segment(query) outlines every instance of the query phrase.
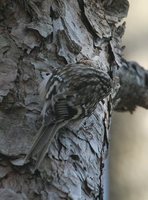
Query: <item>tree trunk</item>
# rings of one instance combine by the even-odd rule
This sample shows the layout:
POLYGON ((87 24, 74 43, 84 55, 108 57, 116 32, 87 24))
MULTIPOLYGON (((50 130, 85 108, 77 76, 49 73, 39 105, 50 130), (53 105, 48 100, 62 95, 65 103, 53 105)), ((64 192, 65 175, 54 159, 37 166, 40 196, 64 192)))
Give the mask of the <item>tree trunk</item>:
POLYGON ((119 21, 127 15, 128 7, 129 6, 127 0, 100 0, 96 1, 88 0, 80 0, 76 1, 70 0, 32 0, 26 0, 4 1, 0 1, 0 55, 1 59, 0 64, 0 199, 7 200, 24 200, 28 199, 56 200, 62 199, 83 200, 104 199, 104 167, 108 152, 110 123, 113 104, 112 100, 116 92, 116 86, 113 87, 112 94, 100 102, 98 102, 97 108, 91 116, 79 121, 70 124, 61 130, 49 149, 48 154, 44 160, 39 170, 33 173, 32 168, 34 163, 32 159, 26 164, 23 163, 23 159, 29 150, 33 141, 33 138, 40 126, 40 113, 42 106, 38 93, 38 86, 44 76, 48 73, 57 68, 62 67, 68 63, 75 63, 82 60, 95 58, 98 67, 107 73, 109 73, 113 80, 116 69, 122 66, 122 48, 120 41, 124 31, 125 24, 119 25, 119 21))

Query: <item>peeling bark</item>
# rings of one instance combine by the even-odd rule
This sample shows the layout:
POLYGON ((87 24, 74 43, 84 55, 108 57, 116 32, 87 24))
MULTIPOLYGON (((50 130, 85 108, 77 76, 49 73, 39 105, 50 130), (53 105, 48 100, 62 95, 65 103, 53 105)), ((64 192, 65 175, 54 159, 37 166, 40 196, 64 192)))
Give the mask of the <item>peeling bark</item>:
POLYGON ((33 0, 21 0, 11 1, 0 1, 0 73, 0 160, 0 199, 27 199, 31 200, 35 199, 50 200, 67 199, 78 200, 95 199, 104 200, 104 185, 103 181, 104 171, 104 165, 107 154, 109 139, 109 132, 112 108, 111 95, 99 103, 94 113, 89 117, 75 123, 71 123, 60 131, 58 137, 54 140, 40 169, 33 175, 32 170, 33 160, 24 165, 22 161, 25 155, 30 148, 35 134, 40 125, 40 113, 42 105, 38 95, 38 86, 44 74, 49 73, 54 69, 61 67, 68 63, 74 63, 84 59, 91 59, 96 56, 98 62, 97 67, 108 73, 113 77, 113 67, 115 63, 120 67, 122 66, 122 53, 121 38, 124 32, 125 24, 118 25, 122 18, 126 17, 129 5, 127 0, 114 0, 110 1, 102 0, 95 1, 89 0, 80 0, 76 1, 62 0, 33 0))

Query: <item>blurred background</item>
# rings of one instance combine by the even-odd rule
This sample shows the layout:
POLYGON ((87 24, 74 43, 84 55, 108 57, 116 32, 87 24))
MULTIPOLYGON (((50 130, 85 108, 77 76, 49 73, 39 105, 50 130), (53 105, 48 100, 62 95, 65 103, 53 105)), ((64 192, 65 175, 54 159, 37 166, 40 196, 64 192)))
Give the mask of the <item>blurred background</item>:
MULTIPOLYGON (((111 134, 111 141, 110 164, 110 200, 148 200, 148 111, 142 108, 138 108, 133 114, 127 113, 119 113, 115 112, 113 116, 111 134)), ((123 40, 123 44, 125 44, 126 48, 124 52, 124 57, 128 60, 133 60, 138 62, 139 64, 148 69, 148 0, 130 0, 130 7, 127 19, 126 20, 126 31, 123 40)))

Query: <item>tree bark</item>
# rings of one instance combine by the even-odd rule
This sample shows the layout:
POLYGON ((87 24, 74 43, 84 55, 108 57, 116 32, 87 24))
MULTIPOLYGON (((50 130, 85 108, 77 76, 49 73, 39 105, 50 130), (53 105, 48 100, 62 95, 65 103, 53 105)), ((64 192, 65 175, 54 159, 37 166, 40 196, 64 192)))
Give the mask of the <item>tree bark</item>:
POLYGON ((121 39, 124 32, 125 24, 119 25, 119 23, 127 14, 129 5, 127 0, 94 1, 90 0, 67 1, 61 0, 33 0, 21 0, 11 1, 9 0, 0 2, 0 55, 1 59, 0 64, 0 167, 0 199, 7 200, 5 199, 53 200, 66 199, 79 200, 104 199, 104 168, 105 162, 108 152, 110 123, 113 104, 112 99, 116 92, 116 86, 114 87, 111 95, 98 103, 96 110, 91 116, 71 124, 61 130, 49 149, 48 154, 44 160, 39 170, 34 175, 32 171, 33 160, 24 165, 23 160, 30 148, 34 137, 40 126, 40 113, 42 106, 38 93, 38 86, 44 76, 49 73, 54 69, 61 67, 68 63, 74 63, 78 62, 82 59, 91 59, 95 57, 98 67, 110 75, 113 80, 118 68, 122 67, 122 52, 121 39))
POLYGON ((118 75, 117 75, 120 79, 120 88, 118 92, 115 97, 115 101, 118 101, 117 105, 115 106, 115 110, 118 111, 122 112, 125 111, 130 111, 131 113, 135 110, 137 106, 140 106, 146 109, 148 109, 148 70, 145 69, 137 63, 135 62, 131 62, 124 60, 121 68, 117 72, 118 75))

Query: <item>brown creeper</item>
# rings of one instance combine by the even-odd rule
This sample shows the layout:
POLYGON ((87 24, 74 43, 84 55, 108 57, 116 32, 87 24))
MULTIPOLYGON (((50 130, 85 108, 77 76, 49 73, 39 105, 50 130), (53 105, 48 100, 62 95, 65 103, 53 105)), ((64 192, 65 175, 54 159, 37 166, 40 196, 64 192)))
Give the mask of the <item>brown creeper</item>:
POLYGON ((56 71, 41 83, 40 93, 44 101, 44 104, 42 112, 43 120, 42 125, 28 154, 25 159, 26 162, 31 156, 35 155, 37 159, 35 169, 39 168, 41 163, 44 158, 49 146, 58 130, 64 126, 69 122, 73 120, 78 120, 85 117, 90 115, 95 109, 98 102, 102 100, 110 93, 112 86, 112 80, 108 74, 100 70, 94 68, 87 62, 77 64, 69 64, 61 68, 56 71), (50 120, 52 115, 52 121, 50 120))

